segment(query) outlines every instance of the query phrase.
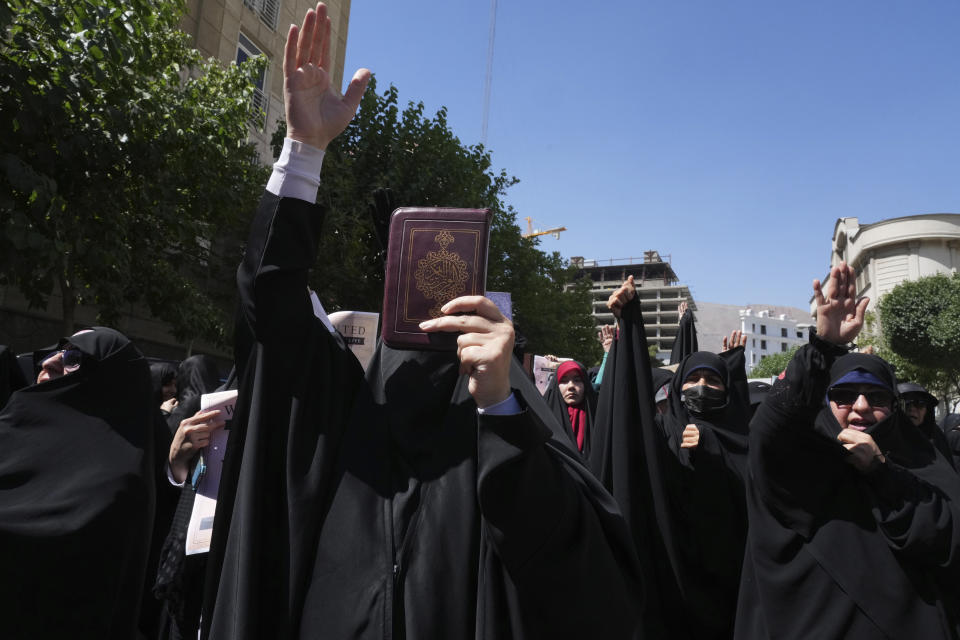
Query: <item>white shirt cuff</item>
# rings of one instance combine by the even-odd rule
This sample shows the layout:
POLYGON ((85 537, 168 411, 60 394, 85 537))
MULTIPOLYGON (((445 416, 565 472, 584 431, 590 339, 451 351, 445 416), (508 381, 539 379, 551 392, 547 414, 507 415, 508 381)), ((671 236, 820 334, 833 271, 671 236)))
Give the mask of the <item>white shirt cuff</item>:
POLYGON ((479 415, 513 415, 521 413, 524 410, 512 392, 505 400, 485 408, 476 408, 479 415))
POLYGON ((185 485, 185 481, 178 483, 173 476, 169 461, 165 463, 166 474, 170 484, 176 487, 183 488, 185 485))
POLYGON ((312 203, 316 201, 317 194, 320 182, 320 173, 325 151, 304 143, 285 138, 282 151, 278 160, 273 164, 273 171, 266 187, 267 191, 280 197, 287 197, 299 199, 312 203))

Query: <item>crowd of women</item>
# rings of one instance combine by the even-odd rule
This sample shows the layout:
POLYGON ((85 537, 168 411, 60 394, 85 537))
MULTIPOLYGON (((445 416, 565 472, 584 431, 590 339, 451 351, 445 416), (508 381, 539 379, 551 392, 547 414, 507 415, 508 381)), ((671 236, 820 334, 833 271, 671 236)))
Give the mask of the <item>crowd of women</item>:
POLYGON ((289 31, 283 66, 288 136, 253 223, 238 277, 239 312, 233 373, 226 377, 204 356, 152 367, 128 338, 104 326, 82 330, 31 357, 26 380, 6 349, 0 353, 0 637, 7 638, 661 638, 959 638, 960 630, 960 477, 949 440, 935 423, 929 393, 898 380, 892 367, 876 355, 852 352, 868 301, 855 299, 855 271, 843 263, 814 285, 817 327, 761 401, 750 400, 741 335, 734 331, 716 353, 695 349, 689 311, 672 371, 651 367, 642 312, 631 277, 607 301, 618 323, 603 335, 607 352, 596 382, 578 362, 563 363, 543 396, 514 357, 514 329, 491 301, 479 296, 456 297, 420 329, 458 333, 456 352, 399 350, 380 344, 365 371, 307 293, 307 273, 315 261, 324 210, 315 203, 324 147, 350 123, 370 74, 359 70, 343 96, 329 85, 329 19, 322 3, 289 31), (227 422, 221 412, 200 410, 200 395, 229 387, 238 391, 208 554, 185 555, 185 540, 202 450, 227 422))

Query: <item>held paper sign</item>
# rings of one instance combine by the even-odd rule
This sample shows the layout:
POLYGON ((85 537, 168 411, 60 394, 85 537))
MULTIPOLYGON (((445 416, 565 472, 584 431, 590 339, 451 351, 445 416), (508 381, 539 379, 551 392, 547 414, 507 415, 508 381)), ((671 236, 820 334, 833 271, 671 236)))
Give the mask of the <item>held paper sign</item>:
POLYGON ((534 376, 536 385, 542 396, 546 391, 550 377, 553 375, 557 367, 563 362, 570 360, 570 358, 559 358, 555 361, 550 360, 543 356, 538 355, 534 357, 534 376))
POLYGON ((340 311, 329 314, 329 319, 332 324, 343 337, 347 345, 358 359, 364 370, 366 370, 375 352, 379 319, 379 313, 355 311, 340 311))
MULTIPOLYGON (((193 509, 188 527, 186 541, 186 555, 209 552, 219 484, 230 430, 224 428, 212 432, 209 443, 202 451, 205 470, 199 480, 193 509)), ((202 394, 200 406, 201 410, 219 409, 224 412, 226 421, 232 420, 238 394, 236 390, 202 394)))

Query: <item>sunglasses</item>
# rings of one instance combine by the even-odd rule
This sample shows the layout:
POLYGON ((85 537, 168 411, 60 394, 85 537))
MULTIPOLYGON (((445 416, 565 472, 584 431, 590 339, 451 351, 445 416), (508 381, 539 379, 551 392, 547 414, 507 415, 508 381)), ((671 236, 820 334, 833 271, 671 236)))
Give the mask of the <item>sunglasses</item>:
POLYGON ((52 352, 41 361, 43 365, 52 359, 62 355, 62 360, 64 373, 71 373, 76 371, 81 367, 83 353, 75 349, 65 349, 52 352))
POLYGON ((926 401, 921 399, 902 399, 901 403, 904 409, 913 407, 914 408, 919 408, 926 407, 927 405, 926 401))
POLYGON ((828 391, 828 398, 839 407, 849 407, 856 403, 860 396, 864 396, 870 406, 880 408, 891 408, 893 401, 893 396, 889 392, 881 390, 863 392, 851 389, 835 388, 828 391))

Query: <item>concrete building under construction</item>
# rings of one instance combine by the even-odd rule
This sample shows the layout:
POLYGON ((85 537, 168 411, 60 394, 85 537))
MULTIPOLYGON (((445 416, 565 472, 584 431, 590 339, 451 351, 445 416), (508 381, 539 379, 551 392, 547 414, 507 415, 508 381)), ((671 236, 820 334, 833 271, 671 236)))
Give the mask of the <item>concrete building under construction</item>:
POLYGON ((696 311, 696 306, 688 287, 680 282, 670 263, 670 255, 665 261, 657 251, 645 251, 642 258, 627 258, 599 260, 588 260, 581 257, 571 257, 571 264, 579 269, 579 274, 590 278, 593 282, 592 312, 598 329, 602 325, 616 323, 613 315, 606 306, 607 299, 631 274, 634 278, 641 305, 648 342, 657 347, 662 359, 668 358, 678 331, 679 322, 678 305, 685 300, 691 309, 696 311))

